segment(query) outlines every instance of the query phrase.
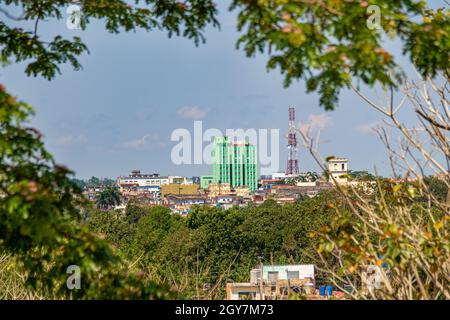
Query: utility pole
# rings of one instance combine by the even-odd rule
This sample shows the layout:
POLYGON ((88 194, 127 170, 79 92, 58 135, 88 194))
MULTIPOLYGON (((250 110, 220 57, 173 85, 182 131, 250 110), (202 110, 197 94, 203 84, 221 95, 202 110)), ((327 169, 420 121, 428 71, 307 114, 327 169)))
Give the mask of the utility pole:
POLYGON ((260 300, 263 300, 263 267, 263 254, 262 254, 258 256, 258 258, 260 261, 260 277, 259 286, 260 296, 260 300))

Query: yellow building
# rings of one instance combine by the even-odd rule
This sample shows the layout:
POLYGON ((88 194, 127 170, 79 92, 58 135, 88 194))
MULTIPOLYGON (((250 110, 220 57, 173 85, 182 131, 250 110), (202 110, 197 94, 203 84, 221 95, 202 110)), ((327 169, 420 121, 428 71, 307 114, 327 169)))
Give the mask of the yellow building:
POLYGON ((161 195, 164 197, 169 194, 176 195, 193 195, 198 194, 198 187, 200 187, 196 184, 173 184, 161 185, 161 195))
POLYGON ((248 196, 250 195, 252 191, 250 188, 246 187, 242 187, 230 188, 230 184, 228 183, 210 183, 208 187, 210 197, 216 197, 219 195, 231 194, 242 197, 248 196))
POLYGON ((229 194, 231 193, 230 184, 228 183, 210 183, 208 187, 210 197, 215 197, 221 194, 229 194))
POLYGON ((251 194, 252 190, 250 188, 246 187, 239 187, 234 189, 235 192, 234 192, 236 196, 242 197, 249 196, 251 194))

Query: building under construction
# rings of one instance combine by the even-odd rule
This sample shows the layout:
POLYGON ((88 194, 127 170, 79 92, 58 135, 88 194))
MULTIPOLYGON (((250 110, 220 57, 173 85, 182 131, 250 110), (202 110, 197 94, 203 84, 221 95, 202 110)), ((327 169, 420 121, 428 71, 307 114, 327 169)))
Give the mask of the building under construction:
POLYGON ((231 188, 242 187, 247 187, 254 191, 258 189, 257 164, 256 151, 255 147, 247 141, 232 141, 229 137, 223 136, 225 137, 216 137, 214 141, 214 145, 212 153, 213 165, 213 182, 221 184, 225 183, 229 184, 231 188))

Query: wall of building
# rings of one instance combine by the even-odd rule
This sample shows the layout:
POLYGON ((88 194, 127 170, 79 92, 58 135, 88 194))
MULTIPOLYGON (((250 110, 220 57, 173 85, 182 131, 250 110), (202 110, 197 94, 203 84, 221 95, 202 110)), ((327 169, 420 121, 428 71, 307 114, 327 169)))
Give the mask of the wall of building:
POLYGON ((348 171, 348 159, 342 158, 335 158, 330 160, 329 160, 328 164, 329 174, 330 172, 330 177, 329 181, 332 182, 343 183, 347 183, 348 179, 347 177, 348 171), (334 180, 331 178, 333 176, 334 180))
POLYGON ((212 153, 213 165, 213 181, 216 183, 229 183, 232 188, 240 186, 247 186, 252 190, 257 190, 257 165, 256 150, 254 146, 247 142, 236 142, 232 141, 227 137, 215 137, 212 153))
POLYGON ((221 194, 227 194, 231 193, 230 183, 210 183, 208 187, 209 192, 209 196, 214 197, 221 194))
POLYGON ((274 266, 263 266, 263 277, 264 281, 268 281, 270 272, 278 272, 278 280, 288 280, 288 272, 299 272, 299 279, 309 278, 314 279, 314 265, 276 265, 274 266))
POLYGON ((200 187, 201 189, 205 189, 208 188, 209 185, 212 181, 213 183, 213 176, 201 176, 200 179, 200 187))
POLYGON ((251 296, 251 299, 256 300, 261 300, 260 295, 260 289, 258 286, 247 283, 228 283, 226 287, 226 299, 229 300, 248 300, 247 296, 251 296))
POLYGON ((197 194, 198 192, 198 185, 194 184, 178 184, 174 183, 176 184, 170 184, 162 185, 161 188, 161 194, 163 197, 169 194, 178 195, 188 195, 197 194))
POLYGON ((161 185, 169 184, 169 178, 167 177, 153 177, 149 178, 143 177, 119 177, 117 180, 117 184, 121 185, 123 184, 127 185, 132 184, 136 185, 139 187, 162 186, 161 185))

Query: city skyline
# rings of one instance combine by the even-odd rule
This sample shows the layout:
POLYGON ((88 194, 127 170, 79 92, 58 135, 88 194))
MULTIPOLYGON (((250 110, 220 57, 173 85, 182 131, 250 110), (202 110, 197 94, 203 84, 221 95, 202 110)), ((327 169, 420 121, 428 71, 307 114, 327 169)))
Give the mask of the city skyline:
MULTIPOLYGON (((205 128, 244 128, 274 128, 280 130, 280 171, 284 171, 287 158, 284 135, 289 130, 285 112, 290 105, 296 107, 297 119, 305 127, 321 130, 321 150, 324 157, 332 154, 350 158, 350 169, 374 171, 375 165, 380 174, 389 175, 389 166, 382 144, 370 129, 380 123, 382 118, 351 91, 341 93, 339 106, 335 111, 327 112, 318 107, 318 97, 314 94, 306 94, 303 82, 295 83, 288 89, 283 89, 282 78, 278 71, 266 72, 266 56, 246 58, 244 52, 234 49, 238 34, 234 29, 235 14, 225 10, 226 6, 221 4, 219 19, 222 24, 222 31, 209 28, 205 32, 207 43, 196 47, 188 40, 180 38, 168 39, 165 34, 156 31, 151 33, 141 32, 113 35, 103 31, 99 23, 95 23, 85 31, 67 30, 64 23, 51 21, 41 29, 44 36, 56 31, 68 36, 82 35, 92 53, 80 57, 84 70, 75 72, 64 66, 61 74, 50 83, 41 78, 27 77, 23 72, 24 64, 14 64, 1 70, 0 80, 7 81, 9 91, 34 107, 37 112, 32 124, 44 134, 46 145, 57 161, 74 170, 78 179, 92 176, 113 177, 124 174, 136 167, 144 171, 187 176, 199 176, 210 172, 209 165, 176 165, 170 161, 170 151, 176 143, 170 141, 170 133, 179 128, 192 129, 194 120, 202 120, 205 128)), ((305 149, 300 146, 298 154, 300 172, 317 171, 318 167, 305 149)))

